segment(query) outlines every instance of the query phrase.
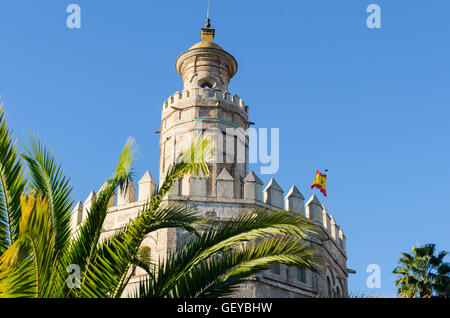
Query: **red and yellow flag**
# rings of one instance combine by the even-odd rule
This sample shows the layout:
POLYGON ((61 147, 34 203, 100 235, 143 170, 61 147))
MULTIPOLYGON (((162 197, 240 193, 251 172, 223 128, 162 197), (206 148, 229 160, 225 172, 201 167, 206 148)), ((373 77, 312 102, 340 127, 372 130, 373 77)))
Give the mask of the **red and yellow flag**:
POLYGON ((320 190, 325 197, 327 196, 326 187, 326 183, 327 175, 325 174, 320 173, 317 169, 316 172, 316 176, 311 188, 316 188, 320 190))

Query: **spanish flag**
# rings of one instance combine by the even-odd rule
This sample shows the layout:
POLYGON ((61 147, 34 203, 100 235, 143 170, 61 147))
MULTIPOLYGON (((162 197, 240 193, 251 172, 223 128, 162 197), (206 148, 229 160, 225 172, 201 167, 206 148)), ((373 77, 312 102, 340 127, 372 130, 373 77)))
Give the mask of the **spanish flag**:
POLYGON ((327 175, 325 174, 320 173, 317 169, 316 172, 316 176, 311 188, 318 188, 326 198, 327 195, 326 188, 326 181, 327 175))

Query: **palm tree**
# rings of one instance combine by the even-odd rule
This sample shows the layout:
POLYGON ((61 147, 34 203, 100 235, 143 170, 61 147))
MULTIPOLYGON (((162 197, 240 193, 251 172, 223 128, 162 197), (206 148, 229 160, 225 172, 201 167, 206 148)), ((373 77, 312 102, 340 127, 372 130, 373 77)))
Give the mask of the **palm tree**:
POLYGON ((401 257, 399 261, 400 266, 394 269, 393 273, 398 274, 396 281, 396 285, 398 288, 398 292, 401 297, 414 298, 418 297, 423 298, 429 298, 433 296, 445 297, 449 297, 450 293, 450 264, 443 261, 448 252, 444 251, 439 252, 435 257, 435 244, 427 244, 419 247, 412 246, 412 255, 408 253, 401 253, 401 257))
POLYGON ((121 153, 115 172, 102 188, 88 213, 86 219, 72 235, 70 227, 70 212, 72 203, 70 180, 47 147, 36 137, 30 137, 29 146, 19 155, 12 136, 7 127, 2 107, 0 109, 0 297, 101 297, 116 298, 122 296, 131 276, 131 266, 139 266, 147 271, 149 277, 142 281, 134 295, 138 297, 217 297, 229 295, 244 281, 257 272, 268 268, 275 263, 303 267, 316 271, 318 258, 305 242, 309 234, 316 230, 316 226, 302 216, 286 211, 259 210, 245 213, 231 220, 213 224, 206 224, 204 219, 188 208, 175 204, 166 205, 163 199, 175 181, 183 175, 188 174, 204 177, 209 175, 208 165, 213 153, 211 143, 206 139, 196 139, 192 144, 168 171, 164 180, 139 215, 110 238, 100 239, 110 200, 118 188, 126 189, 133 177, 134 141, 128 140, 121 153), (180 228, 192 234, 193 238, 178 251, 170 254, 165 261, 152 264, 149 257, 140 246, 145 236, 161 228, 180 228), (74 284, 68 284, 69 274, 67 269, 75 267, 79 271, 74 284), (29 175, 25 174, 23 163, 27 166, 29 175))

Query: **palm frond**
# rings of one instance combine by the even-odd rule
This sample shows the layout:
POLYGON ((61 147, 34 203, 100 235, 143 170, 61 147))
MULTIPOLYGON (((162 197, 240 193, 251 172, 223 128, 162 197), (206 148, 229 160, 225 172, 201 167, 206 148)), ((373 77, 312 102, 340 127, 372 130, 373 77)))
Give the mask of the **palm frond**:
POLYGON ((412 254, 402 253, 398 263, 401 265, 394 269, 393 273, 398 275, 394 283, 398 288, 398 292, 401 297, 411 297, 430 298, 433 294, 443 297, 447 297, 448 293, 450 281, 448 274, 450 271, 450 267, 446 267, 444 259, 447 254, 446 250, 439 252, 437 256, 434 255, 435 251, 435 244, 424 244, 426 245, 412 247, 412 254))
POLYGON ((6 292, 7 295, 26 297, 51 297, 56 292, 53 285, 54 279, 54 270, 57 259, 55 258, 54 243, 48 201, 40 196, 35 197, 32 193, 21 198, 21 206, 22 214, 19 225, 20 229, 18 238, 14 243, 0 258, 0 264, 4 267, 0 275, 0 290, 5 290, 8 286, 13 289, 6 292))
POLYGON ((32 186, 37 193, 42 193, 48 199, 51 216, 52 227, 55 240, 55 248, 58 253, 62 251, 66 245, 69 239, 71 233, 70 228, 70 211, 73 201, 71 194, 72 189, 69 178, 65 175, 61 165, 57 161, 55 157, 44 143, 36 135, 29 135, 29 147, 24 146, 25 151, 22 155, 28 166, 32 186))
POLYGON ((143 259, 139 262, 139 254, 142 242, 146 235, 161 228, 180 228, 196 234, 195 224, 201 224, 200 219, 196 214, 196 212, 180 205, 171 205, 171 206, 159 209, 154 213, 150 210, 144 210, 135 220, 131 220, 124 228, 116 233, 113 237, 105 239, 100 246, 93 261, 87 268, 82 288, 84 297, 120 297, 126 285, 129 269, 132 264, 136 264, 149 271, 148 267, 144 266, 143 259))
POLYGON ((315 251, 304 242, 295 237, 277 236, 279 237, 270 237, 239 246, 215 256, 211 257, 197 265, 186 275, 181 278, 172 290, 171 297, 182 298, 190 298, 194 297, 207 298, 228 297, 239 288, 239 285, 261 271, 269 269, 271 265, 276 263, 305 268, 316 271, 319 266, 315 251))
POLYGON ((159 264, 157 271, 157 277, 148 284, 152 287, 146 291, 150 292, 141 296, 148 297, 169 297, 176 286, 179 280, 189 273, 194 267, 212 256, 225 252, 243 244, 257 240, 261 240, 268 237, 284 236, 302 239, 309 239, 308 233, 313 233, 317 228, 315 224, 301 216, 287 211, 260 210, 260 211, 251 211, 231 220, 221 222, 215 225, 210 229, 202 233, 183 246, 176 254, 172 253, 167 257, 167 261, 159 264))
POLYGON ((136 156, 136 144, 135 139, 129 137, 121 153, 115 170, 114 177, 112 177, 118 181, 118 186, 123 190, 127 189, 130 182, 132 182, 134 178, 134 173, 133 166, 136 156))
POLYGON ((2 104, 0 106, 0 255, 17 239, 19 230, 18 226, 21 214, 20 209, 20 197, 25 188, 26 182, 19 156, 16 149, 15 143, 11 134, 7 126, 2 104))
POLYGON ((126 188, 131 180, 135 151, 134 139, 128 139, 121 153, 120 158, 113 177, 107 181, 98 195, 91 208, 87 213, 86 219, 81 225, 73 237, 68 251, 65 255, 64 260, 65 267, 71 264, 77 264, 81 269, 84 274, 87 266, 91 262, 95 255, 96 250, 98 246, 103 224, 107 215, 109 203, 112 196, 118 187, 126 188))
POLYGON ((145 270, 148 275, 153 275, 155 264, 152 259, 152 257, 151 253, 149 249, 143 248, 141 247, 136 255, 135 259, 132 262, 132 264, 145 270))
POLYGON ((104 241, 99 248, 96 258, 87 269, 82 289, 84 297, 120 297, 127 279, 127 274, 139 250, 145 235, 161 228, 180 228, 192 232, 196 231, 194 227, 200 220, 193 211, 185 207, 172 205, 165 208, 161 207, 162 200, 176 180, 182 175, 188 173, 207 176, 209 172, 207 163, 212 157, 211 141, 204 139, 196 139, 185 153, 174 166, 169 169, 165 179, 158 191, 144 209, 135 220, 131 220, 123 229, 119 231, 111 238, 104 241))
POLYGON ((200 138, 201 137, 196 137, 190 146, 180 157, 178 163, 185 164, 182 165, 181 174, 192 174, 196 176, 205 177, 209 177, 209 171, 207 163, 211 162, 214 155, 214 151, 212 142, 206 137, 200 138))

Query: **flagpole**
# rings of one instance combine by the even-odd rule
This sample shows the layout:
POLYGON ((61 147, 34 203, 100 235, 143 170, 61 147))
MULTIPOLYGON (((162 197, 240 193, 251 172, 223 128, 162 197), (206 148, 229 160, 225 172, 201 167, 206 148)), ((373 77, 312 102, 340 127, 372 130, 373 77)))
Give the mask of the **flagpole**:
POLYGON ((328 169, 325 169, 325 173, 327 177, 327 189, 326 194, 327 192, 326 201, 326 209, 328 213, 328 169))

